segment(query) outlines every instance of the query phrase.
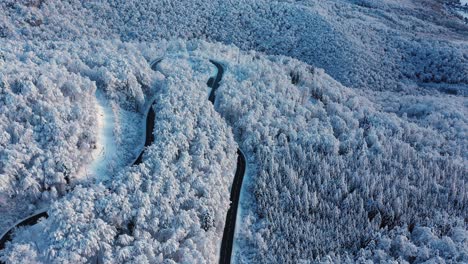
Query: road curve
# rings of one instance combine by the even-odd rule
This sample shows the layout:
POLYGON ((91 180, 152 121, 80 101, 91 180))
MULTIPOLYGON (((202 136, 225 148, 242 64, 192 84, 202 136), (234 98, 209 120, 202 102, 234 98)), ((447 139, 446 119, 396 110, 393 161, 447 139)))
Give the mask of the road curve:
MULTIPOLYGON (((230 264, 232 252, 235 231, 237 211, 239 203, 242 184, 246 168, 246 160, 244 155, 239 148, 237 151, 238 156, 237 161, 237 165, 234 180, 231 188, 230 199, 230 207, 227 212, 221 247, 219 264, 230 264)), ((216 91, 220 85, 219 83, 222 79, 224 72, 224 67, 220 63, 213 60, 209 61, 216 66, 218 71, 215 77, 211 77, 208 81, 208 86, 212 88, 208 100, 214 104, 216 97, 216 91)))
MULTIPOLYGON (((13 230, 18 227, 26 226, 30 226, 36 224, 40 218, 44 217, 45 218, 49 217, 47 211, 42 211, 27 218, 18 223, 9 229, 0 239, 0 250, 4 250, 6 242, 12 239, 13 230)), ((152 106, 155 102, 155 99, 151 104, 148 111, 146 121, 146 129, 145 142, 144 147, 146 147, 152 144, 154 140, 153 129, 154 131, 155 117, 155 112, 152 106)), ((142 157, 145 149, 143 147, 140 154, 132 164, 132 166, 140 164, 142 161, 142 157)), ((151 68, 156 71, 156 65, 164 59, 161 58, 154 61, 150 64, 151 68)), ((5 262, 0 261, 1 264, 5 262)))
POLYGON ((144 146, 136 160, 132 163, 132 166, 142 163, 142 158, 146 147, 150 145, 154 142, 154 135, 153 133, 155 121, 155 112, 152 106, 155 104, 156 100, 154 100, 151 104, 148 111, 146 121, 146 131, 145 142, 144 146))
POLYGON ((214 105, 215 99, 215 93, 219 86, 220 86, 220 82, 222 79, 224 72, 224 67, 220 63, 213 60, 211 60, 209 61, 217 67, 217 73, 215 77, 210 77, 208 81, 207 85, 212 88, 209 95, 209 101, 213 103, 214 105))
POLYGON ((162 58, 158 58, 154 60, 150 63, 150 68, 154 71, 158 71, 157 66, 164 58, 165 57, 160 57, 162 58))
MULTIPOLYGON (((142 158, 146 147, 150 146, 154 141, 154 133, 153 135, 155 120, 155 112, 152 106, 156 103, 156 100, 152 100, 154 101, 149 105, 148 113, 147 111, 146 125, 146 129, 145 142, 143 148, 140 153, 138 157, 132 162, 132 166, 142 163, 142 158)), ((159 58, 154 60, 150 63, 150 67, 153 71, 157 71, 157 66, 163 59, 164 58, 159 58)))
MULTIPOLYGON (((43 217, 47 218, 48 216, 47 211, 43 211, 29 217, 16 224, 15 226, 11 228, 1 237, 0 242, 0 250, 4 250, 6 242, 12 239, 13 230, 18 227, 33 225, 37 223, 39 219, 43 217)), ((0 261, 0 263, 5 263, 2 261, 0 261)))

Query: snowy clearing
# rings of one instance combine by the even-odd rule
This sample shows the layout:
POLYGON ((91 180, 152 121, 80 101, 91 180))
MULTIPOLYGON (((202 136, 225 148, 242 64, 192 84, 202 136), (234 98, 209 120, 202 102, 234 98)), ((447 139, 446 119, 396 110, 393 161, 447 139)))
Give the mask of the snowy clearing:
POLYGON ((116 150, 117 142, 114 135, 115 121, 115 117, 113 109, 102 93, 98 91, 96 93, 96 113, 97 133, 95 146, 91 154, 93 160, 91 164, 85 167, 85 172, 82 174, 78 173, 78 179, 85 177, 86 180, 94 179, 98 181, 102 181, 110 179, 110 173, 116 161, 116 150))

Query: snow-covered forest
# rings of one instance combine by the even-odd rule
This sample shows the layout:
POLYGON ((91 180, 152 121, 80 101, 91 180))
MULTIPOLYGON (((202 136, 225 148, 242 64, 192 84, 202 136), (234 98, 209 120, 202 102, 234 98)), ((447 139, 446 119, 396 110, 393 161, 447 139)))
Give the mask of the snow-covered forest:
MULTIPOLYGON (((440 131, 429 123, 419 126, 395 114, 380 111, 379 106, 345 88, 318 69, 299 64, 287 58, 260 58, 253 61, 243 57, 240 64, 231 67, 219 92, 218 106, 232 125, 236 136, 241 139, 243 149, 255 159, 256 171, 247 190, 252 196, 251 210, 245 213, 238 238, 247 244, 239 248, 236 257, 240 263, 300 262, 328 255, 323 261, 349 261, 353 256, 380 262, 393 258, 408 261, 426 261, 440 257, 461 261, 467 258, 465 220, 467 211, 466 166, 466 120, 462 113, 451 120, 464 128, 454 135, 450 130, 440 131), (415 229, 424 233, 425 238, 419 238, 411 233, 415 229), (300 76, 297 84, 291 84, 294 75, 300 76), (465 142, 456 146, 450 142, 465 142)), ((403 115, 415 115, 408 108, 403 115)))
POLYGON ((232 263, 468 263, 468 114, 468 24, 449 8, 453 1, 367 0, 289 1, 198 1, 81 1, 7 0, 0 2, 0 234, 6 232, 19 221, 44 210, 49 215, 34 225, 18 227, 0 252, 0 261, 7 263, 218 263, 239 147, 245 155, 247 164, 236 221, 232 263), (210 60, 219 61, 225 69, 213 105, 208 99, 209 81, 217 72, 210 60), (144 148, 146 111, 154 109, 153 143, 144 148), (142 164, 131 164, 143 150, 142 164))
POLYGON ((143 1, 82 1, 4 0, 0 7, 7 12, 0 13, 1 28, 0 35, 11 39, 74 40, 84 37, 113 39, 117 38, 127 41, 153 41, 157 39, 171 39, 177 37, 188 39, 201 38, 235 45, 245 50, 252 49, 276 55, 287 55, 324 69, 333 77, 346 86, 378 90, 407 90, 407 86, 400 82, 407 79, 423 83, 432 82, 448 84, 467 83, 466 40, 467 24, 444 8, 443 1, 433 0, 426 1, 394 0, 373 1, 369 0, 285 1, 258 0, 254 1, 237 0, 143 1))
POLYGON ((0 168, 0 196, 2 208, 2 215, 6 214, 6 210, 14 210, 15 206, 23 206, 25 201, 54 198, 64 193, 66 185, 76 173, 83 163, 89 161, 87 155, 93 147, 94 121, 92 110, 87 103, 94 100, 93 93, 97 86, 88 79, 84 79, 77 75, 67 71, 53 62, 36 63, 29 54, 21 54, 21 58, 15 57, 8 53, 4 53, 2 67, 0 74, 1 82, 0 127, 1 131, 0 168))
POLYGON ((42 207, 65 193, 67 188, 78 183, 85 183, 107 175, 93 175, 92 169, 83 165, 92 161, 97 148, 98 124, 96 113, 99 105, 96 90, 107 96, 108 106, 117 118, 112 131, 115 137, 118 153, 96 153, 96 155, 109 155, 108 169, 110 173, 115 172, 139 154, 141 131, 142 116, 144 105, 143 93, 151 95, 150 86, 151 82, 157 82, 160 76, 148 77, 153 72, 146 68, 146 62, 117 58, 115 47, 105 49, 102 43, 94 43, 93 49, 100 49, 99 55, 84 43, 73 45, 69 43, 48 42, 39 47, 33 44, 12 42, 6 40, 2 42, 1 101, 2 139, 1 144, 0 197, 2 217, 1 224, 2 228, 12 225, 17 217, 21 218, 42 207), (21 210, 13 209, 21 206, 21 210), (134 64, 130 69, 129 64, 134 64))
MULTIPOLYGON (((198 262, 216 262, 228 204, 231 176, 234 172, 236 145, 226 124, 205 99, 207 95, 206 81, 212 73, 208 60, 188 61, 176 54, 160 63, 160 72, 152 71, 146 54, 164 54, 151 46, 122 45, 119 50, 107 49, 104 56, 119 57, 125 61, 123 68, 133 59, 141 61, 140 65, 131 65, 132 71, 126 73, 124 82, 119 82, 117 73, 113 72, 111 67, 102 67, 96 61, 96 56, 92 55, 95 48, 115 44, 108 42, 92 44, 88 49, 77 43, 70 45, 63 43, 49 54, 49 58, 60 57, 64 72, 76 72, 77 76, 87 80, 92 94, 95 89, 103 89, 109 99, 114 101, 119 111, 143 111, 145 105, 155 97, 156 126, 154 131, 155 141, 145 152, 142 165, 117 169, 112 178, 103 182, 79 180, 76 186, 49 209, 49 218, 36 226, 18 233, 15 244, 9 244, 7 262, 21 262, 25 256, 31 257, 30 262, 62 261, 67 262, 84 262, 89 259, 98 258, 113 262, 129 262, 146 260, 152 263, 168 259, 184 262, 192 260, 198 262), (131 60, 121 55, 129 50, 144 50, 130 54, 131 60), (93 60, 92 67, 83 64, 87 59, 93 60), (150 255, 138 253, 142 246, 150 255), (129 80, 139 76, 133 85, 129 80), (28 243, 34 243, 38 247, 30 248, 28 243), (198 67, 192 70, 192 64, 198 67), (138 98, 144 92, 144 98, 138 98), (82 240, 83 235, 88 239, 82 240)), ((87 131, 94 125, 82 122, 74 132, 87 131)), ((124 139, 115 143, 135 147, 137 140, 124 139)), ((77 109, 85 109, 94 99, 83 102, 76 100, 77 109)), ((130 121, 121 126, 133 125, 133 135, 143 127, 130 121)), ((128 137, 132 133, 124 135, 114 131, 118 138, 128 137)), ((35 54, 41 54, 43 47, 35 47, 35 54)), ((28 181, 31 175, 22 175, 21 181, 28 181)), ((38 189, 43 196, 50 192, 46 189, 38 189)), ((170 46, 178 51, 180 42, 170 46)), ((52 135, 59 140, 68 140, 59 135, 52 135)), ((92 132, 89 141, 95 140, 96 135, 92 132)), ((76 176, 76 172, 71 170, 70 177, 76 176)), ((4 185, 11 190, 17 187, 4 185)), ((114 64, 112 60, 104 63, 114 64)), ((121 153, 127 151, 122 147, 121 153)))

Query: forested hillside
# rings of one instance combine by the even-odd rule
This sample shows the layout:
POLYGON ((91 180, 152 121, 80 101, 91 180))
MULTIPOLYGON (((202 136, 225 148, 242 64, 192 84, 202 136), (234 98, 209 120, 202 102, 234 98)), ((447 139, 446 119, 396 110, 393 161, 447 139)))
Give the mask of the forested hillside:
MULTIPOLYGON (((453 118, 444 118, 456 123, 457 130, 462 132, 454 139, 450 130, 440 131, 429 123, 419 126, 393 114, 380 111, 379 107, 336 82, 319 69, 303 65, 289 59, 272 57, 273 63, 261 57, 252 61, 249 57, 240 59, 241 63, 232 65, 218 94, 218 108, 233 125, 236 136, 242 140, 242 148, 255 159, 256 172, 252 176, 248 192, 252 194, 252 210, 245 213, 238 238, 246 243, 240 245, 235 258, 242 263, 298 262, 308 260, 352 261, 358 258, 381 262, 389 259, 421 262, 441 258, 457 261, 466 260, 468 252, 464 241, 467 237, 464 220, 467 216, 466 153, 466 119, 462 112, 452 111, 453 118), (451 145, 452 140, 463 144, 451 145)), ((404 115, 413 115, 409 108, 404 115)))
MULTIPOLYGON (((142 165, 124 167, 110 180, 97 185, 79 186, 52 206, 48 219, 35 226, 18 232, 13 243, 8 245, 4 255, 8 261, 14 262, 31 255, 33 261, 66 261, 83 262, 87 259, 97 258, 112 262, 147 261, 151 263, 170 259, 176 262, 216 262, 235 164, 236 138, 248 159, 248 172, 236 236, 236 248, 233 261, 241 263, 261 262, 344 261, 372 260, 377 261, 400 260, 421 262, 441 258, 454 261, 466 260, 466 151, 466 109, 446 108, 443 121, 456 130, 443 129, 431 118, 416 118, 422 107, 429 109, 437 108, 436 102, 420 100, 418 109, 405 106, 411 97, 396 103, 385 93, 374 93, 374 103, 352 90, 341 85, 319 69, 286 57, 268 56, 253 52, 245 53, 236 48, 196 41, 176 41, 150 45, 121 44, 123 50, 139 50, 140 58, 146 62, 150 81, 161 78, 147 89, 152 94, 145 99, 155 98, 155 141, 145 152, 142 165), (213 71, 209 58, 216 58, 227 67, 213 107, 207 99, 208 89, 206 83, 213 71), (164 55, 164 59, 151 71, 148 54, 164 55), (390 111, 398 103, 400 112, 390 111)), ((125 86, 123 91, 113 90, 115 101, 128 108, 128 97, 122 97, 131 87, 125 86)), ((439 95, 439 99, 448 104, 460 100, 452 95, 439 95)), ((144 66, 128 66, 135 72, 144 66)))
POLYGON ((53 199, 64 193, 66 185, 84 163, 89 161, 87 154, 92 150, 95 120, 88 102, 93 102, 96 86, 89 79, 85 79, 78 75, 64 70, 64 68, 54 63, 36 61, 27 54, 22 54, 22 58, 15 57, 11 54, 6 54, 3 58, 2 69, 0 73, 0 134, 0 202, 3 221, 7 221, 3 215, 17 206, 23 206, 38 199, 53 199))
POLYGON ((0 0, 0 234, 0 263, 219 263, 221 252, 232 252, 231 263, 468 263, 468 100, 468 24, 449 7, 455 4, 452 0, 405 0, 247 1, 243 0, 137 1, 109 0, 102 1, 0 0), (224 248, 225 227, 234 231, 233 248, 224 248), (230 196, 233 188, 240 191, 239 204, 230 196), (243 154, 245 166, 238 165, 238 148, 243 154), (237 171, 245 171, 240 182, 233 181, 237 171), (236 205, 237 214, 228 215, 236 205))
POLYGON ((52 42, 33 44, 20 44, 16 42, 2 41, 1 98, 0 113, 2 133, 1 140, 0 179, 1 227, 5 228, 58 197, 64 195, 67 189, 76 184, 90 181, 99 176, 95 175, 85 165, 92 161, 98 133, 96 91, 100 91, 113 106, 112 110, 118 118, 112 132, 116 137, 117 152, 112 155, 110 171, 117 172, 139 153, 141 130, 134 127, 140 127, 145 100, 143 93, 151 97, 152 82, 157 82, 162 78, 147 68, 147 63, 143 57, 136 59, 133 51, 111 45, 80 43, 75 44, 52 42), (128 55, 116 57, 117 52, 128 55), (96 55, 96 48, 101 51, 96 55), (13 210, 17 207, 22 210, 13 210))
POLYGON ((149 41, 178 38, 190 39, 199 38, 235 45, 245 50, 251 49, 276 55, 287 55, 324 69, 333 77, 346 86, 360 88, 364 87, 376 90, 412 90, 407 81, 421 83, 441 83, 450 88, 454 84, 468 84, 468 73, 466 39, 468 25, 444 9, 443 1, 401 0, 397 1, 385 0, 379 1, 359 0, 293 1, 243 0, 137 1, 108 0, 104 1, 73 1, 5 0, 0 6, 6 12, 0 12, 0 35, 13 39, 68 40, 74 41, 83 37, 111 39, 118 38, 125 41, 149 41))

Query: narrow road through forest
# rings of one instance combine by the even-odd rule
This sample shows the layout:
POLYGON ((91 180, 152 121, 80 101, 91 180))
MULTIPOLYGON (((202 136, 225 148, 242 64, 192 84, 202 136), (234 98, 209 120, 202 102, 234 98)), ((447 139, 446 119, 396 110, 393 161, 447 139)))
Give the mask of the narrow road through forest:
MULTIPOLYGON (((44 217, 47 218, 48 216, 47 211, 43 211, 29 217, 21 221, 11 228, 1 237, 0 242, 0 250, 4 250, 6 242, 12 239, 12 235, 15 228, 23 226, 27 226, 36 224, 40 218, 44 217)), ((4 263, 1 260, 0 263, 4 263)))
MULTIPOLYGON (((227 213, 221 246, 220 258, 219 263, 222 264, 230 264, 231 260, 235 230, 237 213, 243 179, 245 174, 246 164, 245 156, 239 148, 237 151, 238 156, 237 161, 237 166, 233 183, 231 188, 230 199, 231 203, 227 213)), ((208 86, 212 88, 208 100, 214 104, 216 97, 216 91, 220 85, 219 83, 222 79, 224 72, 224 67, 220 63, 213 60, 209 61, 216 66, 218 71, 215 77, 211 77, 208 81, 208 86)))
POLYGON ((133 165, 131 166, 140 164, 142 161, 143 154, 146 147, 151 145, 154 141, 154 135, 153 133, 155 121, 155 112, 153 108, 153 106, 156 102, 156 100, 154 100, 151 104, 148 111, 146 121, 146 128, 145 143, 143 148, 136 160, 131 164, 133 165))

